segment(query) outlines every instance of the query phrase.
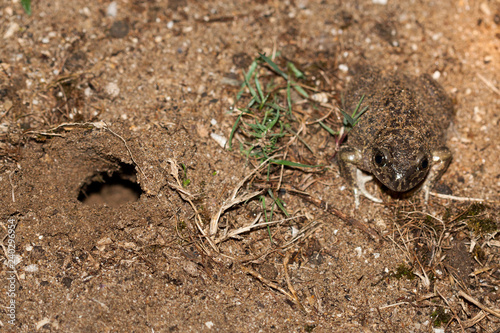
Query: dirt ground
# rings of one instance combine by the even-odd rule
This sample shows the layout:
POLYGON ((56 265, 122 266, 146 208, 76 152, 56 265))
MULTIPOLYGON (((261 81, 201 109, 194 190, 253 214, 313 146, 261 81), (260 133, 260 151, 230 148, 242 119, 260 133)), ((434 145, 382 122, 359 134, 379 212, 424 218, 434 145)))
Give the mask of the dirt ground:
MULTIPOLYGON (((322 0, 192 1, 188 0, 144 1, 34 1, 32 17, 25 14, 18 0, 0 2, 0 214, 3 257, 9 256, 9 245, 14 244, 16 288, 12 296, 9 262, 0 267, 0 332, 433 332, 500 332, 500 237, 499 229, 500 151, 500 3, 496 1, 338 1, 322 0), (287 60, 301 68, 314 86, 329 97, 327 104, 335 105, 351 75, 348 69, 358 61, 415 74, 430 73, 452 97, 456 113, 447 143, 455 158, 434 192, 453 196, 449 199, 433 195, 426 206, 418 196, 405 199, 391 198, 372 183, 369 190, 383 197, 383 205, 363 199, 357 211, 351 191, 332 159, 336 140, 317 124, 309 126, 303 138, 314 150, 312 154, 299 143, 291 150, 292 160, 326 166, 314 169, 285 168, 282 190, 276 192, 278 181, 260 182, 250 177, 237 192, 239 196, 270 188, 285 203, 291 219, 222 240, 223 234, 262 219, 262 203, 255 197, 232 206, 221 214, 214 238, 207 235, 210 223, 257 163, 219 145, 212 134, 228 138, 236 120, 235 97, 249 65, 261 52, 270 56, 277 52, 276 62, 287 60), (294 186, 360 222, 353 225, 313 204, 286 187, 294 186), (483 204, 461 201, 455 197, 484 199, 483 204), (15 321, 9 316, 14 299, 15 321)), ((307 102, 298 110, 314 120, 320 117, 307 102)), ((342 115, 334 108, 326 123, 339 126, 342 115)), ((286 217, 276 208, 272 220, 286 217)))

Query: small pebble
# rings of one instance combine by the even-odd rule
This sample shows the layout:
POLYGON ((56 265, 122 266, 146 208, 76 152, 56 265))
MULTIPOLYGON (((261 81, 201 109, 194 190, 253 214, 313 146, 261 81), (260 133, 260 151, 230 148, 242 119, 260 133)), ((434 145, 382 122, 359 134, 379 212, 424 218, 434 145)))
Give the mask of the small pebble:
POLYGON ((343 64, 340 64, 338 68, 343 72, 347 73, 349 69, 347 65, 343 64))
POLYGON ((31 264, 27 266, 24 269, 25 271, 29 273, 33 273, 38 272, 39 268, 37 264, 31 264))
POLYGON ((8 28, 3 37, 5 39, 7 39, 13 36, 19 29, 20 28, 18 24, 14 22, 8 28))
POLYGON ((120 93, 120 90, 117 84, 113 82, 111 82, 106 85, 105 90, 108 95, 113 98, 117 97, 120 93))
POLYGON ((482 12, 487 16, 490 16, 492 14, 490 9, 487 3, 486 2, 482 2, 484 3, 481 3, 479 7, 482 12))
POLYGON ((211 133, 210 136, 213 140, 215 140, 222 148, 226 148, 225 147, 227 140, 224 136, 219 135, 215 133, 211 133))
POLYGON ((107 15, 112 17, 116 17, 117 13, 117 3, 114 1, 108 5, 106 12, 107 15))
POLYGON ((438 80, 440 78, 441 74, 439 71, 435 71, 432 75, 432 77, 434 80, 438 80))

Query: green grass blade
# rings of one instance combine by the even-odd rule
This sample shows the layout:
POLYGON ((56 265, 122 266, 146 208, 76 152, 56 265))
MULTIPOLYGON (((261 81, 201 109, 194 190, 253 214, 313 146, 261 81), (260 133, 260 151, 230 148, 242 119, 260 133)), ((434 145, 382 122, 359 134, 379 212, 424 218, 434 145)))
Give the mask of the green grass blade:
POLYGON ((251 81, 250 80, 258 65, 258 62, 254 60, 250 66, 249 69, 248 73, 244 74, 246 73, 243 71, 244 77, 244 82, 243 82, 239 91, 236 97, 236 100, 239 100, 244 92, 247 85, 247 81, 251 81))
POLYGON ((292 72, 297 79, 305 79, 305 75, 299 70, 296 67, 293 63, 289 62, 287 64, 288 67, 292 72))
POLYGON ((264 103, 265 103, 264 99, 264 95, 257 75, 255 77, 255 85, 260 98, 260 107, 261 109, 264 103))
POLYGON ((243 114, 244 113, 240 113, 240 114, 237 118, 232 128, 228 142, 228 150, 231 151, 232 151, 232 142, 236 129, 238 128, 239 122, 243 114))
POLYGON ((301 87, 295 82, 292 81, 292 84, 295 90, 301 95, 305 98, 309 98, 309 94, 301 87))
POLYGON ((303 167, 314 168, 323 167, 320 165, 315 166, 309 165, 298 163, 285 160, 277 160, 271 159, 270 162, 273 163, 280 165, 290 166, 295 167, 303 167))
POLYGON ((249 91, 253 98, 254 99, 260 104, 261 102, 258 95, 251 85, 250 82, 250 78, 245 75, 244 74, 245 79, 245 83, 247 88, 249 89, 249 91))
POLYGON ((286 112, 287 112, 287 109, 284 108, 275 103, 271 102, 273 103, 266 103, 265 106, 269 107, 277 111, 286 112))
POLYGON ((266 126, 268 130, 274 127, 274 126, 277 122, 279 120, 280 116, 279 110, 276 110, 276 115, 274 119, 270 122, 268 126, 266 126))
POLYGON ((32 14, 31 5, 31 0, 21 0, 21 4, 25 12, 30 16, 32 14))
POLYGON ((287 217, 289 217, 290 216, 284 207, 282 203, 281 199, 275 197, 270 189, 269 188, 268 193, 272 199, 273 199, 276 204, 283 212, 286 216, 287 217))
POLYGON ((274 71, 278 74, 280 75, 287 80, 288 80, 288 75, 281 70, 272 60, 263 54, 259 53, 259 57, 258 59, 265 61, 271 68, 274 71))
MULTIPOLYGON (((266 223, 272 220, 272 217, 274 205, 271 208, 270 216, 268 217, 267 213, 265 196, 260 195, 262 196, 259 197, 259 201, 261 201, 264 214, 265 220, 266 223)), ((269 224, 268 226, 267 224, 267 228, 269 236, 271 242, 273 242, 272 237, 272 235, 269 224)))
POLYGON ((341 109, 340 110, 344 117, 344 125, 347 126, 353 127, 354 126, 356 122, 351 116, 341 109))
POLYGON ((291 118, 292 114, 292 109, 291 92, 291 84, 290 80, 287 80, 287 86, 286 95, 288 107, 288 114, 291 118))
POLYGON ((356 118, 356 114, 360 107, 365 96, 366 95, 362 95, 362 96, 355 109, 352 116, 354 118, 356 118))
POLYGON ((339 131, 335 131, 325 124, 323 122, 319 121, 320 126, 321 126, 330 134, 334 136, 338 135, 340 133, 339 131))

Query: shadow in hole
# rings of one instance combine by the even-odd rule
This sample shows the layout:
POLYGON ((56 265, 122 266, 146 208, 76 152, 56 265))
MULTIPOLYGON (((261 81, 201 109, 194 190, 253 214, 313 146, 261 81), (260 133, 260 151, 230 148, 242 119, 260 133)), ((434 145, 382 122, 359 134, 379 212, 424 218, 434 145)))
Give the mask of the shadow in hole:
POLYGON ((112 173, 105 171, 94 174, 80 189, 77 199, 81 202, 88 205, 107 205, 112 207, 116 207, 129 202, 137 201, 143 192, 140 186, 136 181, 137 177, 134 166, 130 164, 121 163, 120 168, 112 173))

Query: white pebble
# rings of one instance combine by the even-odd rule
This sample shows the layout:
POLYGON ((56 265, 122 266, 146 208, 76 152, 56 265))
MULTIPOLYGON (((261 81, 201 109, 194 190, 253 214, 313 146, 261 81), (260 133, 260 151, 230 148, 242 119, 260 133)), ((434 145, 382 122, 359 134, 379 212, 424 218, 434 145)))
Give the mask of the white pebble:
POLYGON ((375 4, 383 5, 387 5, 387 0, 372 0, 372 3, 375 4))
POLYGON ((91 15, 91 12, 89 8, 88 7, 84 7, 81 11, 81 13, 88 17, 91 15))
POLYGON ((174 25, 174 22, 173 21, 169 21, 167 24, 167 28, 170 29, 172 29, 174 25))
POLYGON ((482 12, 487 16, 490 16, 492 14, 490 9, 487 3, 486 2, 482 2, 484 3, 481 3, 479 7, 482 12))
POLYGON ((219 135, 215 133, 211 133, 210 135, 213 140, 214 140, 223 148, 225 147, 227 140, 224 136, 219 135))
POLYGON ((210 122, 212 126, 213 124, 213 126, 217 125, 217 121, 216 120, 212 118, 210 122))
POLYGON ((319 92, 321 93, 317 93, 311 96, 311 99, 317 102, 325 104, 326 102, 327 104, 329 100, 328 95, 326 92, 319 92))
POLYGON ((441 74, 439 71, 435 71, 432 75, 432 77, 434 80, 438 80, 440 78, 441 74))
POLYGON ((114 1, 108 5, 107 10, 106 12, 108 16, 115 17, 116 17, 117 13, 117 3, 114 1))
POLYGON ((13 36, 19 29, 20 28, 18 24, 14 22, 8 28, 3 37, 5 39, 7 39, 13 36))
POLYGON ((112 97, 113 98, 117 97, 120 93, 120 90, 117 84, 113 82, 111 82, 107 84, 105 88, 106 93, 112 97))
POLYGON ((347 73, 349 69, 347 65, 343 64, 340 64, 339 66, 339 70, 341 70, 341 71, 346 73, 346 71, 347 73))
POLYGON ((210 329, 214 326, 214 323, 210 321, 209 321, 205 323, 206 327, 210 329))
POLYGON ((24 269, 25 271, 29 273, 33 273, 38 272, 39 268, 37 264, 31 264, 27 266, 24 269))

